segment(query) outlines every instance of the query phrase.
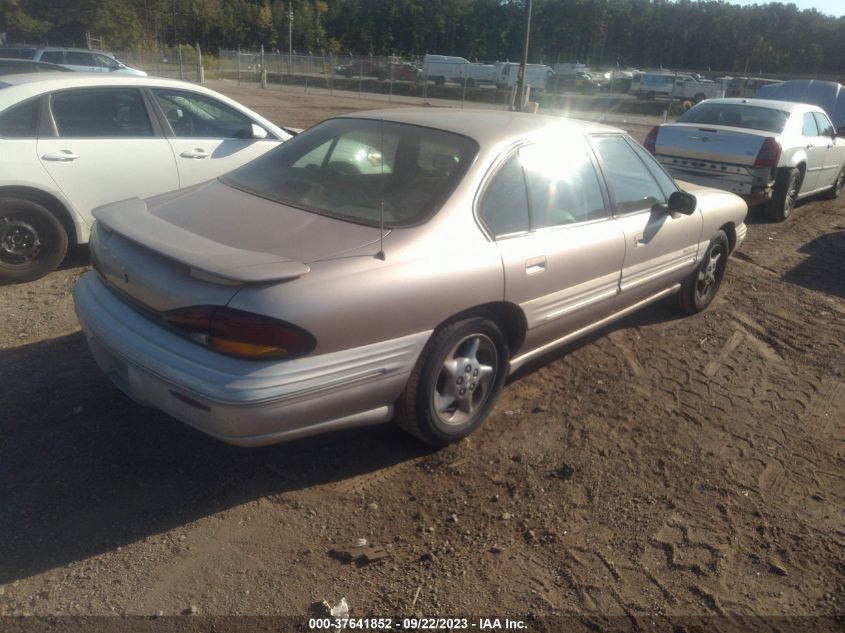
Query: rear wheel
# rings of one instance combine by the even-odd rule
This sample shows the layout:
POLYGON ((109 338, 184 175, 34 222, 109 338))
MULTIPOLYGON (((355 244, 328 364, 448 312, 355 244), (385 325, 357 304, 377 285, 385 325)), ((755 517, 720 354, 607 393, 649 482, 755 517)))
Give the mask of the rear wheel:
POLYGON ((475 317, 453 322, 438 329, 424 349, 397 405, 396 421, 402 428, 432 446, 443 446, 466 437, 482 423, 492 409, 503 386, 507 374, 508 348, 499 325, 489 317, 475 317))
POLYGON ((827 197, 830 199, 835 199, 839 197, 845 187, 845 165, 840 170, 840 171, 834 184, 831 188, 827 193, 827 197))
POLYGON ((694 99, 694 103, 697 104, 706 99, 706 95, 703 93, 699 93, 695 95, 694 99))
POLYGON ((764 209, 767 219, 774 222, 783 222, 788 218, 797 201, 799 190, 800 192, 801 175, 798 169, 792 168, 779 171, 775 181, 773 197, 766 204, 764 209))
POLYGON ((45 207, 29 200, 18 198, 2 198, 0 202, 0 282, 26 282, 40 278, 55 269, 64 258, 68 244, 68 236, 60 221, 45 207))
POLYGON ((677 297, 677 306, 685 312, 692 314, 702 311, 711 303, 719 288, 725 271, 729 252, 729 244, 726 234, 722 231, 717 231, 711 240, 700 265, 696 269, 693 274, 684 281, 677 297))

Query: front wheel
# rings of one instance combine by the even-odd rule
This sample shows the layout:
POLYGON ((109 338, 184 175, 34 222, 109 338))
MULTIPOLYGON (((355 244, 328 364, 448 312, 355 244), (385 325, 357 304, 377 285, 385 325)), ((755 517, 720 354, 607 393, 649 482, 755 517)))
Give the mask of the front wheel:
POLYGON ((61 222, 45 207, 29 200, 18 198, 1 198, 0 203, 0 281, 18 283, 36 280, 58 267, 66 254, 68 243, 68 236, 61 222))
POLYGON ((438 329, 424 349, 397 405, 397 423, 406 431, 433 446, 444 446, 466 437, 482 423, 494 406, 506 378, 509 352, 505 338, 498 324, 490 318, 474 317, 450 323, 438 329))
POLYGON ((845 187, 845 166, 843 166, 840 171, 835 182, 827 194, 828 199, 835 199, 839 197, 845 187))
POLYGON ((801 177, 799 169, 791 168, 780 171, 777 176, 775 182, 773 196, 766 204, 764 209, 767 219, 774 222, 783 222, 788 218, 796 203, 800 189, 801 177))
POLYGON ((711 240, 700 265, 696 269, 682 284, 677 297, 677 305, 683 311, 692 314, 702 311, 712 302, 719 288, 724 275, 730 250, 726 234, 722 231, 717 231, 711 240))

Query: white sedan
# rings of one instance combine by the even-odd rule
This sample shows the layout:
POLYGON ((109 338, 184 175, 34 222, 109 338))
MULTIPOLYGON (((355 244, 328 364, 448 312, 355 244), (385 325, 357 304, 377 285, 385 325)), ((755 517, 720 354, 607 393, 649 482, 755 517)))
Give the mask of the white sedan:
POLYGON ((93 219, 90 211, 104 204, 133 197, 146 198, 213 179, 269 151, 293 135, 225 96, 197 85, 167 79, 56 73, 16 75, 0 79, 0 282, 34 281, 60 265, 69 244, 87 244, 93 219))

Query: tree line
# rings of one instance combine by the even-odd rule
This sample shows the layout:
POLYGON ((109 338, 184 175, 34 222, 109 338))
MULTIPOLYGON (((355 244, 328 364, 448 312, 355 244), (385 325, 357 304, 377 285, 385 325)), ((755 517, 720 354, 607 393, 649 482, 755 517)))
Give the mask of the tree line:
MULTIPOLYGON (((207 52, 237 47, 287 51, 289 47, 300 53, 362 54, 416 56, 431 53, 458 55, 475 60, 516 60, 521 59, 527 0, 0 0, 0 33, 5 32, 9 42, 48 43, 54 45, 84 45, 86 32, 103 41, 109 50, 152 49, 175 42, 200 44, 207 52)), ((758 73, 841 74, 845 68, 845 19, 824 15, 815 10, 799 10, 794 4, 777 2, 742 7, 719 0, 534 0, 529 61, 549 64, 566 61, 641 67, 689 68, 758 73)))

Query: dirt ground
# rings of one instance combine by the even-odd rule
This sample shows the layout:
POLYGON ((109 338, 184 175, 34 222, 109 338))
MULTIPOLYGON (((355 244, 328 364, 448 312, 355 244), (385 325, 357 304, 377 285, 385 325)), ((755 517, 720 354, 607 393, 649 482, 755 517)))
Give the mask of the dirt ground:
MULTIPOLYGON (((0 288, 0 615, 305 614, 312 601, 347 599, 351 616, 577 616, 594 628, 609 619, 677 615, 840 616, 845 615, 845 201, 813 200, 801 204, 785 224, 767 224, 752 210, 747 243, 730 264, 718 299, 704 314, 684 318, 662 305, 652 306, 541 362, 511 380, 490 419, 471 438, 441 451, 429 451, 389 425, 258 449, 237 449, 205 437, 163 414, 134 405, 107 381, 88 353, 72 310, 70 288, 88 268, 84 250, 73 253, 63 269, 35 283, 0 288), (341 562, 329 551, 362 538, 386 551, 388 558, 366 565, 341 562)), ((334 113, 386 104, 358 99, 269 91, 221 83, 216 86, 281 124, 302 127, 334 113)), ((641 140, 648 128, 628 126, 641 140)))

